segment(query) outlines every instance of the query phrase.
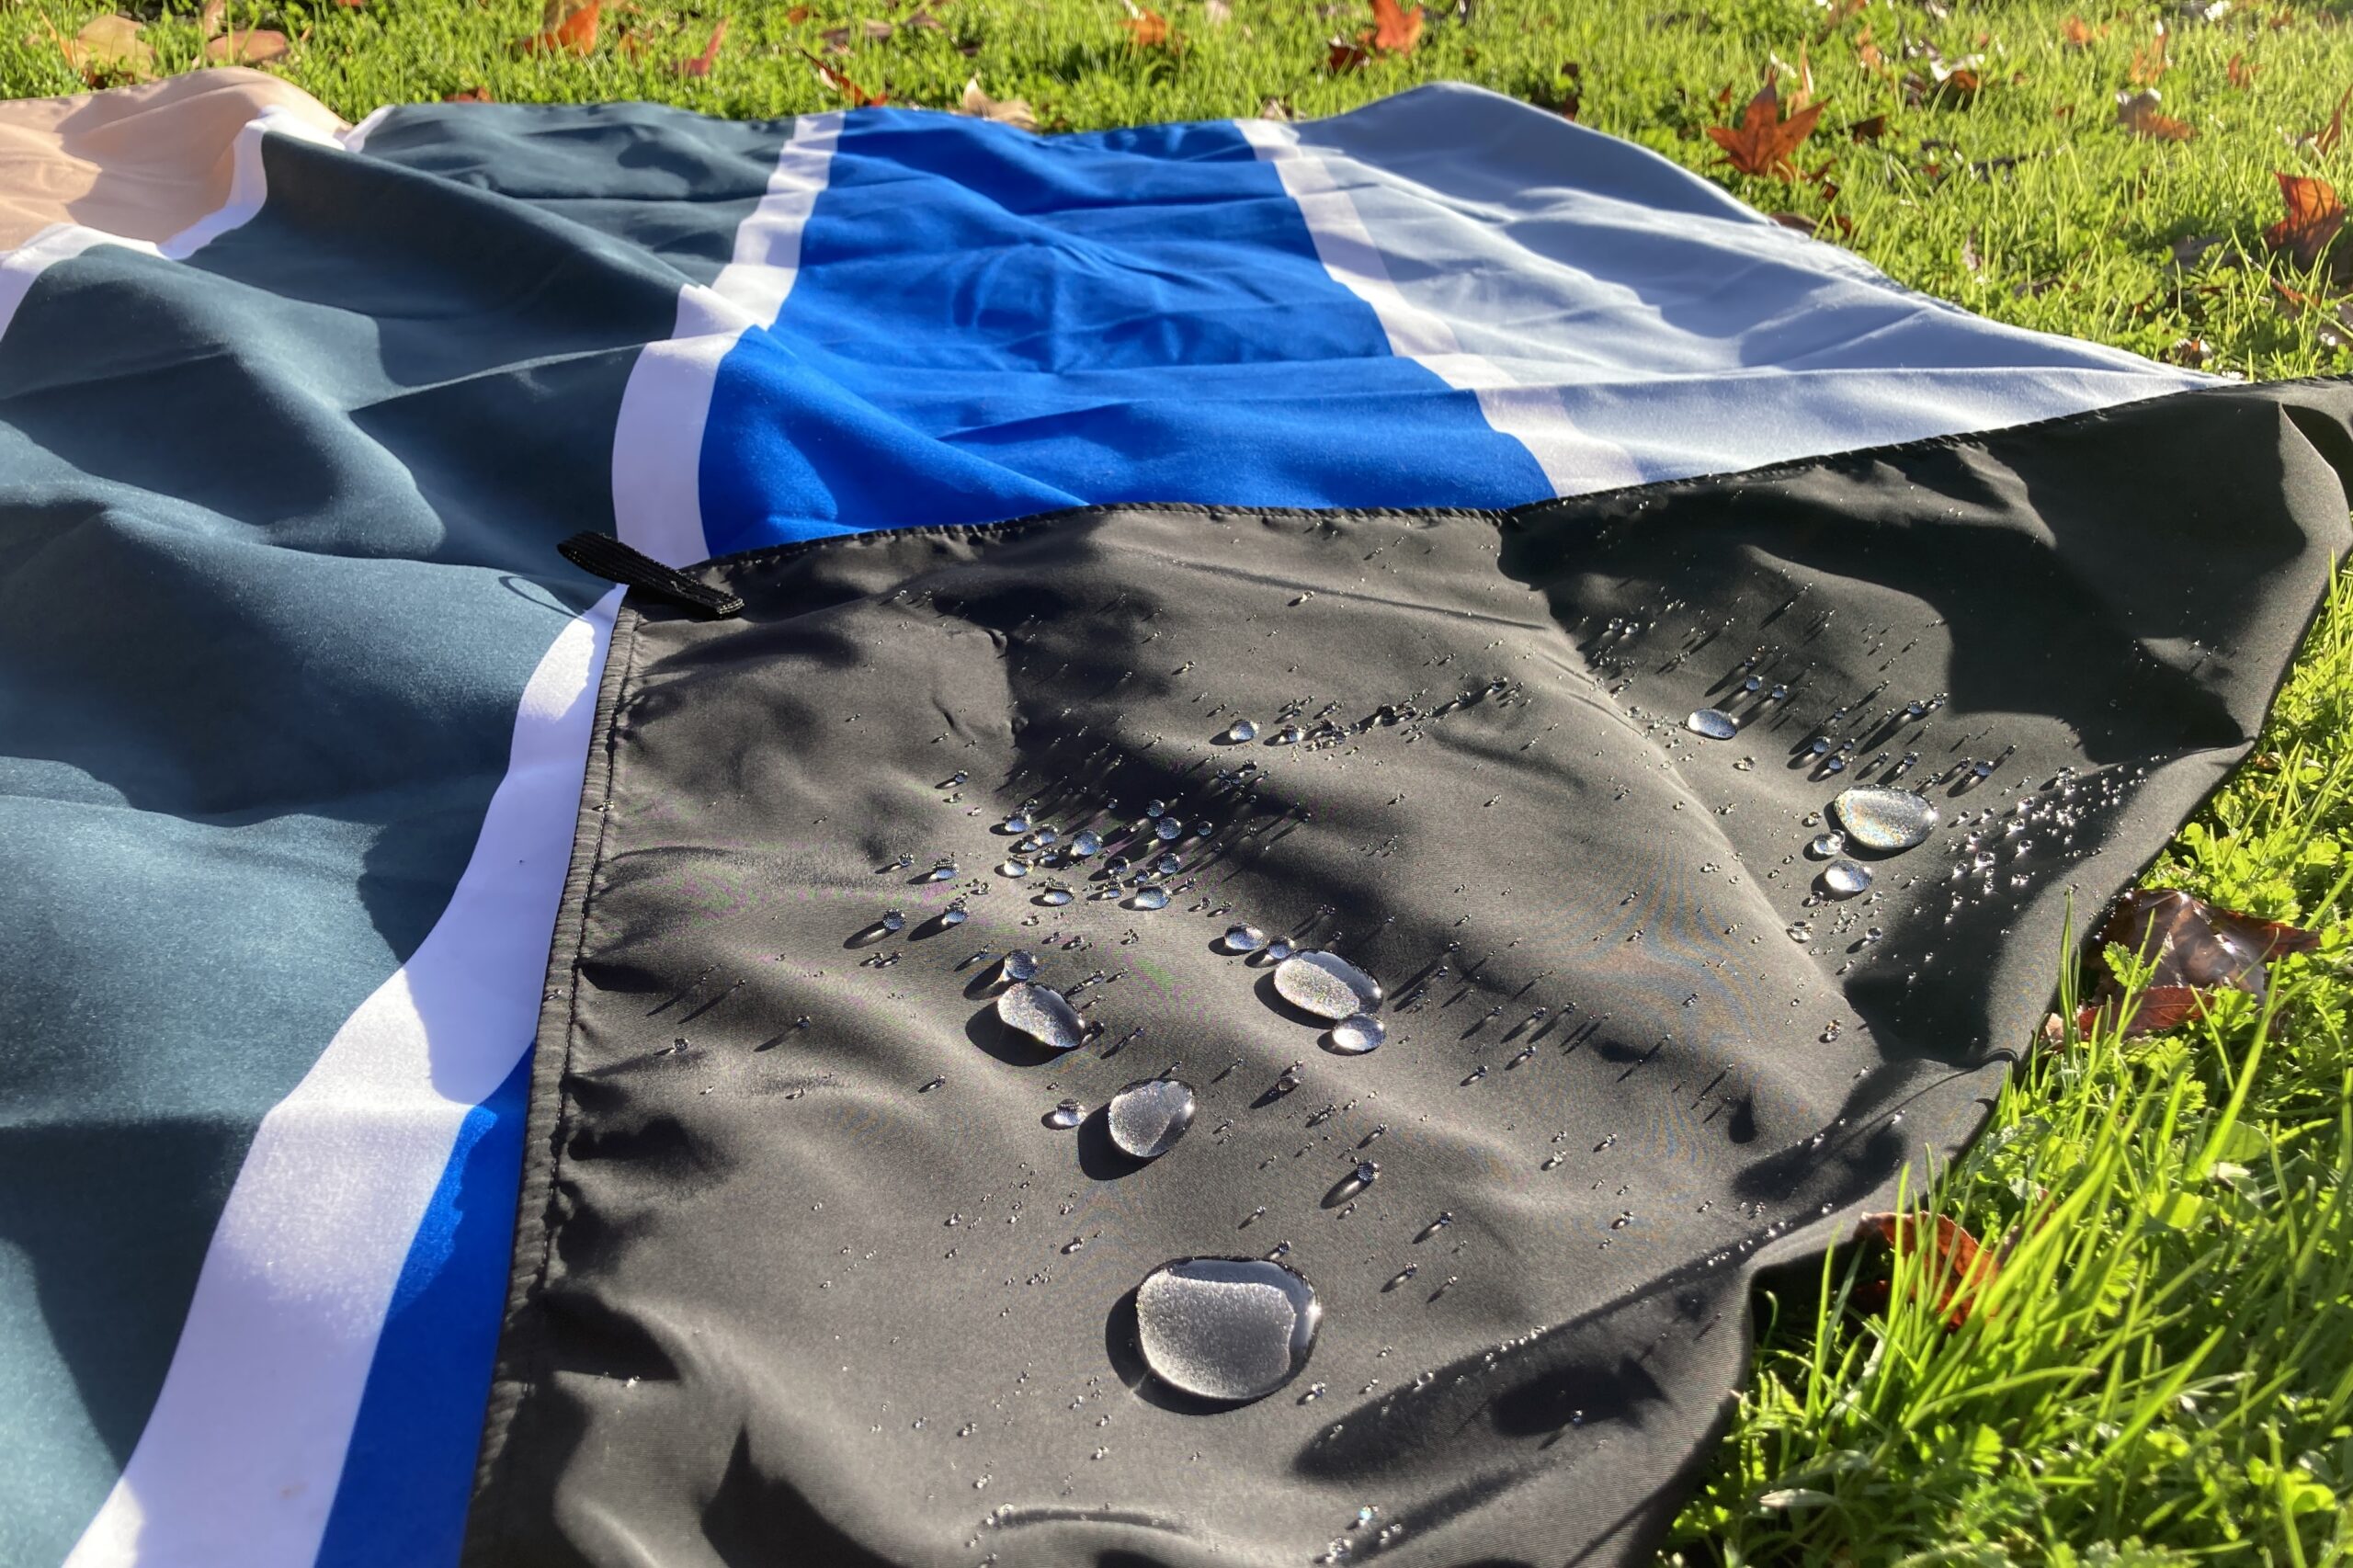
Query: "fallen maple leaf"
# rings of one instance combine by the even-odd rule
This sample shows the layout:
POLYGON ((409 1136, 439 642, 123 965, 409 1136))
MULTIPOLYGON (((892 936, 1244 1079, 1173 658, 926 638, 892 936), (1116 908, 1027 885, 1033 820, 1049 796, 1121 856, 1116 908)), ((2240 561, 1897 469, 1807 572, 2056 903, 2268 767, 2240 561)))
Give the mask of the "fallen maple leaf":
POLYGON ((2154 35, 2150 44, 2135 51, 2128 69, 2128 83, 2134 87, 2152 85, 2165 73, 2170 63, 2167 54, 2167 34, 2164 24, 2160 22, 2155 25, 2154 35))
POLYGON ((1424 21, 1424 11, 1418 4, 1410 11, 1402 10, 1396 0, 1370 0, 1376 26, 1370 36, 1370 46, 1379 52, 1409 53, 1416 47, 1424 21))
POLYGON ((1887 119, 1885 114, 1879 114, 1853 122, 1847 129, 1851 140, 1859 143, 1878 142, 1883 135, 1887 128, 1887 119))
POLYGON ((1791 155, 1811 133, 1827 101, 1813 104, 1783 118, 1776 94, 1769 85, 1749 101, 1738 128, 1706 126, 1707 134, 1725 152, 1727 159, 1738 172, 1756 176, 1778 172, 1786 180, 1795 181, 1796 171, 1791 155))
POLYGON ((2077 15, 2070 14, 2062 24, 2062 47, 2071 50, 2087 50, 2097 38, 2104 37, 2106 31, 2104 28, 2096 32, 2077 15))
POLYGON ((108 85, 113 81, 142 81, 153 78, 154 60, 153 49, 143 37, 143 26, 132 17, 111 14, 90 20, 70 39, 56 39, 67 62, 94 87, 108 85))
POLYGON ((545 0, 542 31, 523 40, 520 47, 525 53, 568 52, 584 56, 593 51, 597 35, 602 0, 545 0))
POLYGON ((2137 93, 2118 93, 2117 97, 2117 114, 2120 124, 2130 133, 2146 138, 2179 142, 2194 139, 2198 133, 2195 128, 2158 112, 2160 95, 2154 89, 2143 89, 2137 93))
POLYGON ((1857 55, 1859 63, 1869 70, 1881 71, 1885 68, 1884 56, 1873 41, 1872 28, 1867 24, 1857 36, 1857 55))
POLYGON ((1330 74, 1336 74, 1363 68, 1372 59, 1372 52, 1366 43, 1336 37, 1328 40, 1325 68, 1330 74))
MULTIPOLYGON (((2103 1014, 2114 1016, 2128 1007, 2121 985, 2107 960, 2107 949, 2117 946, 2150 963, 2146 988, 2131 1006, 2122 1026, 2125 1034, 2154 1033, 2202 1013, 2213 993, 2227 988, 2262 996, 2268 986, 2268 961, 2281 955, 2312 950, 2320 941, 2315 933, 2220 908, 2177 890, 2135 890, 2120 896, 2093 937, 2087 965, 2093 1000, 2078 1010, 2077 1026, 2086 1032, 2097 1027, 2103 1014)), ((2345 213, 2328 191, 2326 208, 2334 213, 2326 233, 2332 238, 2345 213)), ((2283 189, 2292 179, 2327 188, 2322 182, 2280 176, 2283 189)), ((2291 301, 2306 301, 2304 295, 2281 288, 2291 301)))
POLYGON ((2244 91, 2251 88, 2259 67, 2246 62, 2242 54, 2234 54, 2226 63, 2226 78, 2232 87, 2244 91))
POLYGON ((290 42, 283 32, 267 29, 231 30, 210 40, 203 49, 204 59, 214 63, 261 64, 285 57, 290 51, 290 42))
POLYGON ((2330 184, 2317 177, 2275 174, 2287 209, 2287 218, 2263 231, 2265 243, 2271 251, 2288 255, 2297 267, 2310 268, 2334 241, 2346 222, 2346 210, 2330 184))
POLYGON ((675 62, 673 69, 676 74, 690 76, 709 76, 713 67, 717 55, 729 26, 729 18, 723 16, 718 21, 702 52, 698 57, 675 62))
POLYGON ((886 104, 889 100, 887 92, 870 93, 847 75, 803 49, 802 53, 814 67, 821 84, 845 97, 853 108, 872 107, 886 104))
POLYGON ((964 114, 1010 125, 1021 130, 1034 131, 1039 128, 1032 107, 1026 101, 1018 98, 993 99, 983 89, 976 74, 968 81, 961 95, 961 107, 964 114))
POLYGON ((1139 50, 1159 47, 1171 47, 1172 30, 1165 17, 1147 7, 1136 10, 1134 14, 1121 20, 1121 24, 1131 34, 1131 46, 1139 50))
MULTIPOLYGON (((1938 1308, 1951 1328, 1961 1327, 1977 1307, 1980 1294, 1993 1284, 1999 1272, 1998 1261, 1962 1225, 1940 1214, 1933 1221, 1932 1258, 1923 1263, 1927 1275, 1938 1284, 1938 1308)), ((1859 1223, 1858 1237, 1876 1237, 1902 1254, 1916 1255, 1922 1250, 1921 1216, 1883 1213, 1864 1216, 1859 1223)))
POLYGON ((480 86, 472 86, 446 95, 442 101, 451 103, 488 103, 496 101, 488 88, 480 86))
POLYGON ((2325 157, 2332 153, 2342 140, 2344 115, 2349 100, 2353 100, 2353 86, 2348 86, 2345 93, 2340 95, 2327 127, 2303 139, 2309 141, 2316 154, 2325 157))

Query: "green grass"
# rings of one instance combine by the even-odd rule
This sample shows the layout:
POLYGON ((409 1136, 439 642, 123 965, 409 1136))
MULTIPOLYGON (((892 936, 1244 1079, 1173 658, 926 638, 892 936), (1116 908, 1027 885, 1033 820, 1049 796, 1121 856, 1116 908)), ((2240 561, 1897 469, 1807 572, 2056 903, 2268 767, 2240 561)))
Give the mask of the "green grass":
MULTIPOLYGON (((2353 1058, 2341 933, 2320 954, 2282 964, 2270 998, 2151 1041, 2071 1038, 2016 1076, 1986 1136, 1924 1199, 1990 1242, 2014 1241, 1999 1277, 1958 1330, 1904 1277, 1881 1309, 1856 1305, 1864 1256, 1836 1255, 1799 1290, 1762 1298, 1757 1378, 1669 1550, 1684 1562, 2336 1564, 2353 1548, 2353 1058)), ((1222 22, 1199 0, 1168 0, 1180 50, 1133 48, 1119 0, 941 0, 941 27, 854 42, 837 68, 898 103, 951 108, 971 75, 996 97, 1028 98, 1050 130, 1256 113, 1272 99, 1304 116, 1333 112, 1427 79, 1463 78, 1552 106, 1575 93, 1581 122, 1647 144, 1767 209, 1809 219, 1901 280, 1993 317, 2259 379, 2353 369, 2325 270, 2285 267, 2260 237, 2281 214, 2274 171, 2318 175, 2353 189, 2353 142, 2322 156, 2306 142, 2353 80, 2353 32, 2336 11, 2240 6, 2210 23, 2167 7, 2052 3, 1886 5, 1840 16, 1805 0, 1474 0, 1471 17, 1432 15, 1416 51, 1336 76, 1324 70, 1327 40, 1370 25, 1361 5, 1236 0, 1222 22), (1730 174, 1703 133, 1753 92, 1769 61, 1804 55, 1829 106, 1801 162, 1821 179, 1796 184, 1730 174), (2199 131, 2188 142, 2143 141, 2118 126, 2113 107, 2160 19, 2170 27, 2163 108, 2199 131), (1978 92, 1906 92, 1905 77, 1980 54, 1978 92), (2174 264, 2173 243, 2211 241, 2190 270, 2174 264), (2076 10, 2096 37, 2067 48, 2062 24, 2076 10), (1883 114, 1885 134, 1858 142, 1847 128, 1883 114), (1857 45, 1867 26, 1886 66, 1870 69, 1857 45)), ((538 17, 529 0, 373 0, 361 6, 239 4, 229 21, 302 37, 280 71, 351 119, 379 105, 483 88, 504 102, 652 98, 728 116, 775 116, 839 104, 801 51, 824 51, 826 29, 910 14, 889 0, 818 0, 798 24, 782 6, 740 6, 709 77, 680 76, 723 8, 658 4, 610 14, 589 59, 517 54, 538 17)), ((2265 915, 2333 926, 2345 917, 2353 831, 2353 590, 2325 612, 2273 718, 2264 749, 2150 875, 2265 915)), ((0 10, 0 89, 16 96, 76 89, 43 21, 69 34, 99 7, 40 0, 0 10)), ((185 68, 201 48, 194 4, 136 5, 165 69, 185 68)))

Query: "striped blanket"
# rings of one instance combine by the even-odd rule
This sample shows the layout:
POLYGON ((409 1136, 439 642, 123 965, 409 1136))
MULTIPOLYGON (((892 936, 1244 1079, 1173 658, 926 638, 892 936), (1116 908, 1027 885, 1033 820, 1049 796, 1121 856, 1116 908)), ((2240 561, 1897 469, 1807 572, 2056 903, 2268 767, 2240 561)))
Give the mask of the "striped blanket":
POLYGON ((1211 122, 1058 136, 896 108, 737 124, 652 107, 394 106, 351 126, 276 78, 230 69, 0 112, 0 1012, 10 1061, 0 1112, 0 1560, 267 1568, 484 1562, 1299 1562, 1323 1551, 1432 1562, 1639 1557, 1740 1374, 1742 1283, 1761 1259, 1823 1244, 1927 1144, 1953 1145, 2050 988, 2062 898, 2114 892, 2245 748, 2343 539, 2344 395, 2234 388, 2104 347, 2005 327, 1913 292, 1642 150, 1472 87, 1427 86, 1321 123, 1211 122), (1300 1385, 1243 1410, 1187 1408, 1104 1327, 1122 1291, 1180 1253, 1263 1256, 1279 1242, 1325 1307, 1300 1385), (1921 790, 1946 822, 2033 801, 2066 770, 2109 791, 2046 878, 1945 903, 1945 869, 1887 859, 1861 924, 1799 851, 1847 783, 1921 790), (1358 1068, 1206 950, 1236 920, 1349 955, 1388 988, 1387 1043, 1358 1068), (1104 1067, 1014 1062, 961 962, 1069 930, 1049 978, 1141 1042, 1104 1067), (1038 1114, 1160 1073, 1201 1096, 1187 1142, 1141 1171, 1072 1162, 1038 1114), (745 599, 733 620, 572 569, 554 546, 585 530, 745 599), (1915 1139, 1881 1139, 1823 1188, 1808 1153, 1914 1096, 1915 1139), (891 904, 978 933, 926 943, 843 947, 891 904), (1614 1339, 1465 1391, 1483 1348, 1560 1357, 1595 1323, 1614 1339), (1090 892, 1085 830, 1133 868, 1090 892), (1587 1147, 1665 1127, 1631 1168, 1587 1147), (1442 1413, 1377 1403, 1446 1379, 1442 1413), (1023 902, 1059 876, 1077 914, 1023 902), (1698 1304, 1632 1328, 1631 1301, 1698 1304))

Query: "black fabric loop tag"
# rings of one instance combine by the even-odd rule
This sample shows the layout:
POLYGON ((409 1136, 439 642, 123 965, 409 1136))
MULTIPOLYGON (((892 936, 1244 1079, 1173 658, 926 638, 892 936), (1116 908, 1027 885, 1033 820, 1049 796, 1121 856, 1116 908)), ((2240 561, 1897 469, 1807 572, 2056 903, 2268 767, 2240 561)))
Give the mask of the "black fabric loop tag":
POLYGON ((654 560, 613 536, 585 530, 562 540, 556 548, 566 560, 598 578, 645 593, 710 619, 739 616, 745 608, 744 598, 724 589, 712 587, 654 560))
POLYGON ((2353 387, 2313 384, 2197 392, 2031 427, 1484 515, 1106 507, 1014 528, 913 530, 711 563, 758 611, 730 622, 620 614, 539 1037, 513 1285, 469 1527, 470 1565, 1279 1568, 1343 1556, 1392 1568, 1648 1561, 1747 1370, 1746 1304, 1760 1266, 1820 1253, 1968 1139, 2050 1003, 2065 933, 2127 884, 2247 748, 2348 537, 2340 460, 2353 387))

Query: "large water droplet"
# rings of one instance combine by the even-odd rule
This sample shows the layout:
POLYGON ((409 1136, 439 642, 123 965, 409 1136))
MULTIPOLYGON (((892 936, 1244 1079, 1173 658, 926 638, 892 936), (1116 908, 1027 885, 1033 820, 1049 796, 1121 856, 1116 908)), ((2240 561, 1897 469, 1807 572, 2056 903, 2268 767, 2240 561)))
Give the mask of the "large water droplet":
POLYGON ((1158 838, 1164 841, 1173 840, 1181 835, 1184 824, 1177 819, 1164 816, 1155 823, 1154 831, 1158 838))
POLYGON ((1177 856, 1171 854, 1159 857, 1154 863, 1153 869, 1162 876, 1176 876, 1182 869, 1182 862, 1177 856))
POLYGON ((1137 890, 1129 902, 1131 907, 1149 911, 1164 909, 1169 902, 1169 896, 1165 889, 1156 886, 1146 886, 1137 890))
POLYGON ((1075 858, 1089 858, 1099 852, 1102 846, 1102 840, 1100 835, 1091 831, 1083 831, 1074 835, 1068 850, 1075 858))
POLYGON ((1017 812, 1006 819, 1000 825, 1004 833, 1016 835, 1027 834, 1030 831, 1031 824, 1027 814, 1017 812))
POLYGON ((1256 1400, 1282 1386, 1305 1366, 1314 1343, 1321 1313, 1313 1288, 1301 1275, 1266 1258, 1188 1258, 1168 1263, 1146 1277, 1136 1291, 1140 1351, 1154 1374, 1183 1392, 1231 1403, 1256 1400))
POLYGON ((1232 743, 1246 743, 1256 739, 1257 733, 1256 726, 1251 721, 1242 720, 1234 722, 1225 733, 1224 739, 1232 743))
POLYGON ((1084 1108, 1074 1098, 1065 1098, 1045 1115, 1044 1124, 1057 1130, 1067 1130, 1077 1126, 1084 1118, 1084 1108))
POLYGON ((953 879, 959 874, 957 866, 953 861, 943 860, 936 864, 928 875, 927 880, 936 882, 953 879))
POLYGON ((1923 796, 1907 790, 1858 787, 1842 791, 1832 803, 1840 822, 1857 844, 1874 850, 1893 851, 1914 847, 1927 839, 1939 820, 1937 807, 1923 796))
POLYGON ((1264 949, 1264 956, 1271 962, 1279 963, 1291 957, 1295 949, 1288 939, 1278 937, 1269 941, 1264 949))
POLYGON ((1233 953, 1253 953, 1267 946, 1267 937, 1263 932, 1245 924, 1238 924, 1229 927, 1222 939, 1222 945, 1226 951, 1233 953))
POLYGON ((1845 848, 1845 836, 1841 834, 1833 832, 1818 835, 1808 844, 1806 852, 1812 858, 1825 859, 1837 856, 1845 848))
POLYGON ((1383 993, 1376 981, 1347 961, 1327 952, 1309 951, 1293 954, 1278 964, 1273 972, 1274 986, 1286 1001, 1315 1016, 1336 1021, 1371 1010, 1379 1006, 1383 993))
POLYGON ((1054 1051, 1069 1051, 1083 1043, 1084 1027, 1079 1016, 1063 996, 1046 987, 1024 982, 1014 984, 997 999, 996 1009, 1001 1020, 1054 1051))
POLYGON ((1702 708, 1692 712, 1686 720, 1686 729, 1711 739, 1729 740, 1738 733, 1738 722, 1730 715, 1713 708, 1702 708))
POLYGON ((1034 955, 1027 950, 1016 950, 1009 953, 1003 961, 1003 973, 1006 979, 1017 982, 1026 982, 1035 977, 1039 962, 1034 955))
POLYGON ((969 912, 960 904, 952 905, 942 911, 938 918, 943 926, 954 926, 964 923, 969 917, 969 912))
POLYGON ((1823 871, 1820 881, 1824 891, 1832 896, 1842 899, 1855 896, 1867 890, 1871 884, 1872 875, 1869 869, 1853 860, 1841 859, 1832 861, 1823 871))
POLYGON ((1363 1054, 1379 1047, 1385 1040, 1385 1027, 1377 1019, 1359 1013, 1335 1023, 1329 1032, 1328 1040, 1332 1050, 1344 1054, 1363 1054))
POLYGON ((904 915, 897 909, 885 910, 881 918, 879 923, 883 932, 895 934, 903 930, 906 923, 904 915))
POLYGON ((1198 1105, 1193 1087, 1176 1079, 1154 1079, 1130 1084, 1111 1098, 1107 1107, 1107 1125, 1113 1142, 1125 1153, 1137 1159, 1155 1159, 1172 1148, 1190 1126, 1198 1105))
POLYGON ((1074 895, 1070 889, 1060 887, 1051 887, 1045 890, 1039 895, 1038 902, 1042 904, 1052 907, 1065 906, 1074 902, 1074 895))
POLYGON ((1297 725, 1286 725, 1271 739, 1269 744, 1287 746, 1299 744, 1303 737, 1302 733, 1297 725))
POLYGON ((1029 868, 1026 863, 1017 860, 1006 860, 997 867, 998 873, 1010 879, 1024 879, 1029 873, 1029 868))

